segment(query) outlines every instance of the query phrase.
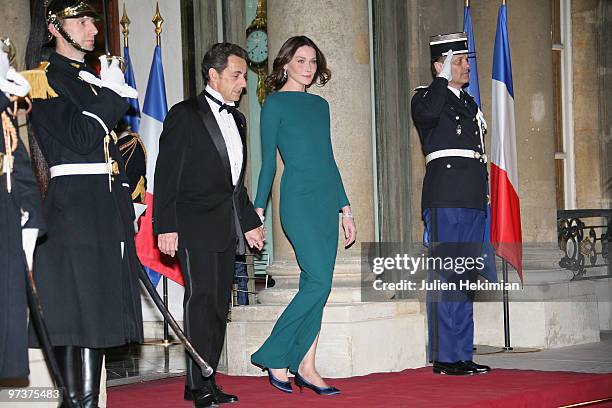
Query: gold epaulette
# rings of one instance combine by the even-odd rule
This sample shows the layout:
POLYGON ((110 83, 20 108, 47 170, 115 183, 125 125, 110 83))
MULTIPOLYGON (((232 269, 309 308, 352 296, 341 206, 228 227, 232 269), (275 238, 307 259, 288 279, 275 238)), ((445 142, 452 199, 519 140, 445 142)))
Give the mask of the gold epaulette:
POLYGON ((142 175, 137 184, 137 185, 131 195, 131 197, 133 201, 138 200, 136 201, 144 204, 146 200, 146 196, 145 179, 142 175))
POLYGON ((37 68, 20 72, 29 82, 31 86, 31 90, 28 96, 32 99, 48 99, 58 97, 58 95, 49 84, 47 77, 47 69, 50 64, 48 61, 43 61, 37 68))

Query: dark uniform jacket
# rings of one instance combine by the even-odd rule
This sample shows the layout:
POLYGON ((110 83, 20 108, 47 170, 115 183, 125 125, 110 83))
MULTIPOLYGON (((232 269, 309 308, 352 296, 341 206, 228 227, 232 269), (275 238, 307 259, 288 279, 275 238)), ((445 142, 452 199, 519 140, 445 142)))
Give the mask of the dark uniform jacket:
MULTIPOLYGON (((465 102, 461 101, 448 87, 448 80, 438 77, 433 80, 429 87, 417 89, 411 103, 413 120, 418 130, 424 155, 444 149, 468 149, 484 154, 484 148, 481 144, 478 122, 476 118, 478 107, 471 97, 465 93, 465 102), (457 134, 458 124, 461 129, 461 134, 457 134)), ((427 164, 422 193, 422 208, 471 208, 484 210, 486 203, 486 184, 487 170, 485 160, 457 157, 446 157, 433 160, 427 164)))
POLYGON ((243 233, 262 225, 249 199, 244 183, 244 176, 247 155, 245 142, 246 124, 244 116, 237 110, 234 116, 243 144, 243 165, 237 185, 233 186, 227 149, 220 129, 203 92, 198 97, 184 101, 172 107, 165 119, 155 171, 154 202, 154 230, 156 235, 169 232, 179 232, 179 246, 185 248, 201 248, 213 252, 221 252, 230 248, 243 233))
MULTIPOLYGON (((123 163, 117 145, 111 140, 108 153, 120 164, 121 174, 113 178, 110 192, 108 174, 94 175, 67 175, 51 179, 44 202, 44 210, 48 225, 47 239, 38 246, 35 272, 39 293, 53 344, 101 348, 116 346, 132 341, 142 341, 142 320, 138 278, 138 260, 135 252, 133 219, 134 215, 128 179, 124 174, 123 163), (121 241, 124 245, 122 257, 121 241)), ((101 163, 105 161, 103 141, 108 130, 112 130, 128 108, 128 104, 114 92, 105 88, 97 88, 79 79, 79 71, 89 69, 84 63, 76 62, 55 53, 50 57, 47 75, 50 85, 60 97, 35 102, 31 118, 37 140, 50 167, 70 163, 101 163)))
MULTIPOLYGON (((7 189, 7 174, 0 175, 0 378, 22 378, 28 375, 27 330, 26 265, 22 244, 22 228, 39 228, 39 234, 43 233, 45 226, 42 216, 40 193, 31 169, 30 161, 23 143, 19 141, 17 148, 13 153, 14 161, 13 172, 11 176, 11 194, 7 189), (22 211, 27 213, 27 222, 22 226, 22 211)), ((3 92, 0 92, 0 113, 10 104, 3 92)), ((0 153, 4 154, 7 150, 3 138, 0 138, 0 153)))

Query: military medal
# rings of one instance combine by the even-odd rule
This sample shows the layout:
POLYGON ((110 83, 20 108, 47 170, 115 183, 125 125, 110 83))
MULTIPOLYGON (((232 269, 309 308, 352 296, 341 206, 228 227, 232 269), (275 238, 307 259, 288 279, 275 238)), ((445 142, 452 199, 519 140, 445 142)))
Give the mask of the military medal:
POLYGON ((460 117, 458 116, 455 117, 456 123, 456 133, 459 137, 460 136, 462 132, 462 128, 460 122, 460 117))

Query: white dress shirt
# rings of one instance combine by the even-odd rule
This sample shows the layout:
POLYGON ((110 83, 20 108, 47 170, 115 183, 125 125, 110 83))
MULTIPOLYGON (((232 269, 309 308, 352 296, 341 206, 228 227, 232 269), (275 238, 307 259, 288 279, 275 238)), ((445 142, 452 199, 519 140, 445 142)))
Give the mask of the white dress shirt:
MULTIPOLYGON (((220 106, 215 102, 206 98, 221 131, 225 144, 229 158, 233 186, 237 184, 243 164, 243 147, 239 131, 233 116, 225 109, 219 113, 220 106)), ((228 104, 226 105, 234 106, 234 102, 225 102, 221 94, 207 85, 205 89, 211 95, 221 102, 228 104)))
POLYGON ((459 89, 449 86, 448 85, 448 89, 452 91, 458 99, 460 99, 460 95, 462 91, 459 89))

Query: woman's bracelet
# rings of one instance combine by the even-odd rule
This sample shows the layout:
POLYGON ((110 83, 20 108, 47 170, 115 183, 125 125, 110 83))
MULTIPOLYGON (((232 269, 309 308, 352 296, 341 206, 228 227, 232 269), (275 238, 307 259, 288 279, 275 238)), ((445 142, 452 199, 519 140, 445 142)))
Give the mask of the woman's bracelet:
POLYGON ((344 213, 343 211, 342 216, 344 218, 353 218, 353 214, 350 212, 344 213))

